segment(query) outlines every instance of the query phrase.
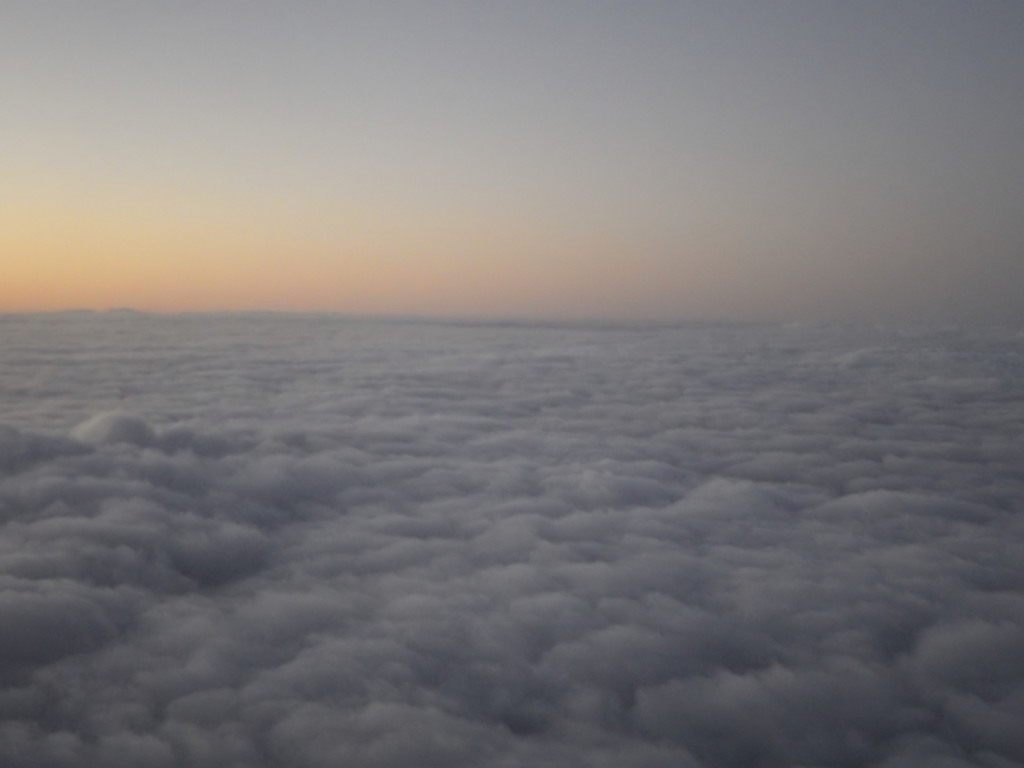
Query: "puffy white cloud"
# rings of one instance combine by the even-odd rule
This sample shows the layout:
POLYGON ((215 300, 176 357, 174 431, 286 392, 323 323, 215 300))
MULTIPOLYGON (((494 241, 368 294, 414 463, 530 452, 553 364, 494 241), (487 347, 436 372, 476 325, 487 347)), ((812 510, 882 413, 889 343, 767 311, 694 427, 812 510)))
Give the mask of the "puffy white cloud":
POLYGON ((898 334, 853 328, 532 326, 393 322, 324 317, 12 316, 3 323, 14 351, 0 366, 0 585, 0 763, 13 766, 511 766, 1010 766, 1024 761, 1024 500, 1020 338, 999 332, 898 334))

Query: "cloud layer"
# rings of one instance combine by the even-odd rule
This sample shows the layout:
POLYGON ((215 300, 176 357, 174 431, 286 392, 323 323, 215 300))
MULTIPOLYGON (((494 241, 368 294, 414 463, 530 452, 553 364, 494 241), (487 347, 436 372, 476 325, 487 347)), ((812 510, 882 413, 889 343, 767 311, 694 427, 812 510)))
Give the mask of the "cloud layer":
POLYGON ((0 366, 0 559, 0 763, 6 766, 779 766, 1012 766, 1024 762, 1024 465, 1021 338, 1010 333, 894 332, 836 327, 626 327, 444 324, 279 316, 136 317, 117 315, 0 317, 5 354, 0 366))

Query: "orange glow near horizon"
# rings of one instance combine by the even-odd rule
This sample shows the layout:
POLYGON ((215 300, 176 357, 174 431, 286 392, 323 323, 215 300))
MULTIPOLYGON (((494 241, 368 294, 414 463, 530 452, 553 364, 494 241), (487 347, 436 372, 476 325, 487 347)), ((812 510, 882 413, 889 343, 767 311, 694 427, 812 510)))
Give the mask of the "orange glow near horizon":
POLYGON ((0 248, 5 262, 0 291, 0 311, 43 311, 124 307, 157 312, 237 310, 335 311, 374 314, 493 314, 598 315, 627 313, 631 288, 650 265, 624 263, 618 255, 628 247, 597 233, 585 233, 540 222, 496 218, 477 211, 408 210, 375 201, 336 207, 328 212, 275 200, 223 201, 167 195, 134 198, 125 190, 100 190, 113 196, 70 194, 67 188, 8 206, 0 215, 0 248))
MULTIPOLYGON (((184 206, 156 216, 152 200, 132 206, 122 197, 117 205, 97 199, 74 206, 20 205, 0 214, 0 247, 7 260, 0 289, 0 311, 131 308, 159 312, 275 310, 384 314, 633 317, 671 317, 721 314, 721 295, 741 279, 728 259, 650 255, 670 249, 664 244, 637 244, 599 232, 583 232, 536 222, 488 219, 484 216, 399 212, 390 220, 369 205, 332 217, 294 208, 226 209, 218 219, 211 210, 184 206)), ((695 237, 691 250, 721 254, 723 245, 695 237)))
MULTIPOLYGON (((683 225, 650 229, 608 218, 601 221, 560 220, 533 209, 500 214, 469 201, 345 194, 328 197, 263 190, 244 195, 207 184, 146 184, 126 177, 91 189, 86 179, 56 174, 29 182, 28 175, 8 180, 30 191, 0 210, 0 254, 4 260, 0 294, 0 312, 128 308, 158 312, 273 310, 416 315, 763 319, 782 314, 772 304, 798 315, 830 310, 784 288, 800 262, 752 257, 750 232, 732 224, 726 201, 691 207, 683 225)), ((778 232, 778 243, 797 243, 805 234, 778 232)), ((765 252, 785 253, 784 244, 765 252)))
POLYGON ((469 235, 459 244, 453 234, 398 226, 351 227, 345 234, 329 233, 295 238, 264 225, 249 233, 234 227, 220 231, 196 222, 178 224, 122 216, 112 217, 96 211, 46 211, 25 207, 5 213, 0 243, 6 264, 0 288, 0 311, 42 311, 81 308, 102 309, 121 306, 151 311, 249 310, 254 309, 314 310, 377 313, 402 312, 454 313, 516 308, 515 293, 529 288, 523 283, 544 283, 543 275, 531 275, 527 258, 511 268, 499 260, 477 258, 486 238, 469 235))

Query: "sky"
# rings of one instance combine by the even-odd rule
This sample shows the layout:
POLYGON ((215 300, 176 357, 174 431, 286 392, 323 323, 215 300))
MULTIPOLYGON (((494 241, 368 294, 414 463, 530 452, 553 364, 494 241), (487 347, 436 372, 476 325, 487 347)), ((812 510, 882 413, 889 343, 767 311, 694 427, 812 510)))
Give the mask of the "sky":
POLYGON ((0 311, 127 307, 156 311, 269 309, 358 313, 759 320, 846 317, 1024 323, 1024 45, 1024 5, 1011 2, 607 2, 603 0, 510 3, 434 2, 73 2, 12 0, 0 8, 0 144, 0 311))

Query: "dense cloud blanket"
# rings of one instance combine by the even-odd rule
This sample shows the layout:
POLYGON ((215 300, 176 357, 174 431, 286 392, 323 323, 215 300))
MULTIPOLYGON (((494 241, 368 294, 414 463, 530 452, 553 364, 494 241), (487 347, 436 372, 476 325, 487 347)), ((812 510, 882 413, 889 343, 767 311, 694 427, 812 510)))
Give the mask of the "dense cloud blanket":
POLYGON ((841 327, 635 327, 484 325, 276 316, 151 317, 116 314, 0 317, 0 660, 0 763, 4 766, 300 766, 628 766, 678 768, 837 766, 1007 768, 1024 764, 1024 341, 1012 331, 895 332, 841 327))

